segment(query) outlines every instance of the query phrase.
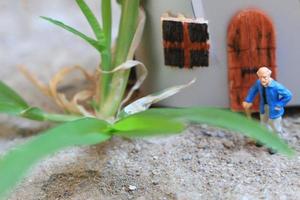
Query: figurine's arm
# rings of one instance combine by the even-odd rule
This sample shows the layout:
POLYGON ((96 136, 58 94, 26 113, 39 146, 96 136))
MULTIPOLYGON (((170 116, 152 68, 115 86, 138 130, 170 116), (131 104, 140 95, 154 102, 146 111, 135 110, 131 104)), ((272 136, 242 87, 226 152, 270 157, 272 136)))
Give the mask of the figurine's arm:
POLYGON ((247 110, 248 108, 249 110, 252 105, 252 103, 254 99, 258 92, 258 86, 257 82, 249 89, 247 97, 245 99, 242 104, 243 108, 247 110))
POLYGON ((245 98, 245 102, 252 103, 258 92, 258 84, 257 82, 249 89, 247 97, 245 98))
POLYGON ((279 96, 279 101, 277 103, 276 107, 283 107, 291 100, 292 96, 292 94, 288 89, 281 85, 280 84, 277 91, 279 96))

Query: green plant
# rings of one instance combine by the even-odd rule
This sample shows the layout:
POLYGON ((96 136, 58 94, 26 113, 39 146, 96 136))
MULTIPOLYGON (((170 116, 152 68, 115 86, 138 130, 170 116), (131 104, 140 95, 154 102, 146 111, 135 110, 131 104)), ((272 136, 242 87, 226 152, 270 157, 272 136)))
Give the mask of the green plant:
MULTIPOLYGON (((47 155, 66 147, 77 145, 90 145, 100 143, 110 139, 113 135, 124 137, 139 137, 166 134, 181 133, 190 122, 207 124, 233 130, 260 141, 286 155, 292 155, 293 151, 275 134, 270 132, 255 121, 249 120, 239 114, 222 109, 197 107, 193 108, 169 109, 161 108, 147 109, 154 103, 176 93, 187 85, 173 87, 152 95, 144 97, 123 108, 122 101, 127 83, 130 68, 141 63, 131 60, 141 33, 143 21, 138 21, 138 16, 142 14, 139 10, 139 0, 120 0, 122 11, 115 55, 113 55, 111 48, 111 0, 102 0, 102 27, 87 5, 83 0, 75 0, 91 26, 96 38, 92 38, 61 22, 47 17, 42 18, 69 31, 85 40, 99 52, 101 57, 101 66, 98 70, 101 74, 101 80, 97 79, 96 91, 86 96, 91 97, 90 106, 85 108, 77 103, 71 105, 76 109, 69 109, 64 96, 56 93, 55 86, 61 80, 55 77, 48 89, 38 84, 46 94, 53 97, 65 110, 66 114, 56 114, 48 113, 39 108, 29 106, 18 94, 1 81, 0 86, 0 112, 40 121, 50 121, 62 123, 55 127, 36 136, 32 139, 7 153, 0 161, 0 198, 4 196, 24 175, 31 165, 47 155)), ((58 75, 64 75, 66 71, 58 75)))

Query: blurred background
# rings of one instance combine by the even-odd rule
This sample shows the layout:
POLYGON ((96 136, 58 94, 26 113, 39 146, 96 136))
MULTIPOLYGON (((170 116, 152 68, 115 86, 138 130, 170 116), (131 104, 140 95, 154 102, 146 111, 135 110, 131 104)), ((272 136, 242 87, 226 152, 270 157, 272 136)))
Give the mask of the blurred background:
MULTIPOLYGON (((31 0, 0 0, 0 79, 13 88, 27 101, 32 105, 42 107, 48 110, 57 109, 51 101, 46 97, 29 81, 22 75, 18 68, 19 64, 25 66, 32 72, 37 75, 38 79, 42 81, 47 84, 51 77, 61 68, 79 65, 92 72, 99 65, 100 59, 97 52, 81 39, 66 31, 40 18, 40 16, 45 16, 59 20, 94 38, 94 36, 85 18, 74 0, 53 0, 49 1, 31 0)), ((119 6, 113 0, 113 38, 116 37, 120 12, 119 6)), ((95 0, 86 0, 87 3, 101 22, 101 1, 95 0)))

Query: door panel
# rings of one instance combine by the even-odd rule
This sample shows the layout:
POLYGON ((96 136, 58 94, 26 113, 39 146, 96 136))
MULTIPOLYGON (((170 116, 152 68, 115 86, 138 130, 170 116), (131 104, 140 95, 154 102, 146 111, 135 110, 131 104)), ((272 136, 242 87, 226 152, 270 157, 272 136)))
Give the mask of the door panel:
MULTIPOLYGON (((233 111, 242 111, 243 109, 241 105, 247 94, 249 89, 257 79, 256 72, 259 67, 266 66, 272 70, 272 77, 276 79, 276 48, 274 27, 271 21, 263 12, 256 9, 248 9, 240 12, 233 17, 228 27, 227 38, 227 47, 228 75, 230 98, 230 106, 233 111)), ((253 110, 258 111, 258 96, 254 102, 253 110)))

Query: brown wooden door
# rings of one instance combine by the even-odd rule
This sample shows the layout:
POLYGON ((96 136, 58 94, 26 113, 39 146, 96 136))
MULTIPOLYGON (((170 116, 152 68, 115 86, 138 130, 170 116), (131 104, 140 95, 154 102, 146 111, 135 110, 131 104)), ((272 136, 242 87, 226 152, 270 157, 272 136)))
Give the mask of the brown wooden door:
MULTIPOLYGON (((257 79, 256 72, 259 67, 266 66, 272 70, 272 77, 276 79, 276 63, 275 52, 276 48, 274 27, 270 19, 261 11, 254 9, 248 9, 240 12, 233 17, 229 25, 227 35, 227 42, 228 70, 230 106, 233 111, 242 111, 243 109, 241 105, 247 94, 249 89, 257 79)), ((258 110, 258 96, 254 103, 253 110, 258 110)))

